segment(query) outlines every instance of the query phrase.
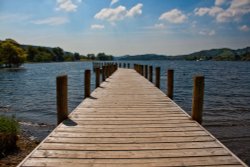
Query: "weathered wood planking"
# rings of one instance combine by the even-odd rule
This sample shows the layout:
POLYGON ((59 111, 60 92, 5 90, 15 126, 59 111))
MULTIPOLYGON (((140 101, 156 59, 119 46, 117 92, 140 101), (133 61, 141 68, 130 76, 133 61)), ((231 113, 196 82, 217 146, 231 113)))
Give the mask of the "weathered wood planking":
POLYGON ((127 69, 119 69, 111 77, 92 93, 90 98, 85 99, 69 116, 69 119, 60 124, 36 149, 19 164, 19 166, 72 166, 97 167, 109 166, 114 167, 118 166, 131 167, 158 166, 209 166, 230 167, 247 166, 200 125, 194 121, 178 106, 162 92, 152 84, 133 70, 127 69))

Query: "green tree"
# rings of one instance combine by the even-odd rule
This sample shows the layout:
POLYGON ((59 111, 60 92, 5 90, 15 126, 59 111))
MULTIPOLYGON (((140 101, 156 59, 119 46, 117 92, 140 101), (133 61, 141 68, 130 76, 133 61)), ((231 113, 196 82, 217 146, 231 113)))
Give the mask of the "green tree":
POLYGON ((54 48, 52 50, 55 55, 55 57, 54 61, 60 61, 58 62, 64 61, 64 57, 63 59, 64 54, 64 50, 62 48, 58 47, 54 48))
POLYGON ((19 44, 13 40, 9 39, 5 40, 6 41, 1 42, 0 47, 0 58, 1 64, 5 65, 4 66, 9 68, 14 67, 19 67, 25 60, 26 56, 24 51, 20 46, 19 48, 19 44))
POLYGON ((87 58, 90 60, 95 60, 95 54, 87 54, 87 58))
POLYGON ((111 55, 107 55, 104 53, 98 53, 96 59, 99 60, 105 61, 106 60, 110 60, 108 61, 113 60, 113 56, 111 55))
POLYGON ((80 54, 76 52, 75 54, 74 52, 74 60, 79 61, 80 59, 80 54))
POLYGON ((38 51, 35 47, 29 46, 27 52, 27 61, 32 62, 33 62, 35 57, 38 53, 38 51))

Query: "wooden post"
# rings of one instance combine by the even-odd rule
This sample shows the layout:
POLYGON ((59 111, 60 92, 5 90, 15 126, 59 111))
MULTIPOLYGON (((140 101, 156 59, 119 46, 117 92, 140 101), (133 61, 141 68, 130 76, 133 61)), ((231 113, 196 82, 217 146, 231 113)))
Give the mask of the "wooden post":
POLYGON ((141 65, 141 75, 144 76, 144 65, 141 65))
POLYGON ((174 80, 174 76, 173 73, 174 75, 174 70, 173 69, 169 69, 167 73, 168 77, 167 75, 168 80, 167 85, 167 96, 171 99, 173 99, 173 92, 174 82, 173 84, 174 80))
POLYGON ((158 88, 160 88, 160 67, 156 67, 155 70, 155 80, 156 78, 155 82, 155 86, 158 88))
POLYGON ((145 75, 144 73, 146 80, 148 77, 148 65, 146 65, 144 66, 145 70, 145 75))
POLYGON ((135 63, 133 66, 135 71, 138 72, 137 69, 137 67, 135 63))
POLYGON ((90 97, 90 86, 91 72, 90 70, 85 70, 85 73, 84 86, 85 91, 84 98, 90 97))
POLYGON ((96 88, 99 87, 100 83, 100 68, 98 68, 100 67, 96 68, 96 88))
POLYGON ((107 77, 108 79, 109 75, 108 77, 109 68, 109 65, 106 65, 105 68, 105 81, 107 77))
POLYGON ((102 67, 102 80, 104 83, 105 79, 105 75, 106 71, 105 73, 106 69, 106 66, 104 64, 102 67))
POLYGON ((149 66, 149 81, 152 82, 153 82, 153 67, 151 66, 149 66))
POLYGON ((108 77, 112 76, 111 75, 111 65, 109 63, 108 68, 108 77))
POLYGON ((67 98, 68 100, 67 82, 67 75, 63 75, 65 76, 59 76, 56 78, 57 92, 57 124, 59 124, 66 119, 67 119, 68 115, 68 103, 67 98))
POLYGON ((192 106, 192 119, 196 121, 201 124, 202 122, 202 116, 203 106, 204 90, 204 76, 195 76, 194 79, 193 95, 192 106))

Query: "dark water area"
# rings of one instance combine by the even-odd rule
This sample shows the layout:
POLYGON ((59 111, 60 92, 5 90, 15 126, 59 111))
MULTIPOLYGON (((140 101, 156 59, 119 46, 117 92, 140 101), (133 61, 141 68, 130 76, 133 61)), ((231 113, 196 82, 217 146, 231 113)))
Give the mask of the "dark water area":
MULTIPOLYGON (((186 112, 190 114, 192 101, 192 96, 193 76, 201 74, 205 76, 204 122, 203 124, 209 131, 246 162, 250 164, 250 70, 250 62, 225 62, 203 61, 196 62, 184 61, 139 61, 135 62, 130 61, 131 65, 135 63, 140 64, 146 64, 161 67, 161 90, 166 93, 166 72, 169 68, 174 69, 174 101, 183 108, 186 112)), ((49 130, 53 129, 56 123, 56 76, 67 74, 68 78, 69 104, 69 111, 71 111, 83 100, 84 94, 84 86, 83 82, 85 69, 92 69, 92 62, 69 62, 65 63, 24 64, 24 69, 14 70, 0 69, 0 115, 14 115, 18 120, 22 122, 22 126, 28 127, 34 125, 33 129, 36 133, 32 135, 39 136, 39 129, 42 129, 43 136, 47 135, 49 130)), ((92 71, 92 90, 94 90, 94 74, 92 71)))

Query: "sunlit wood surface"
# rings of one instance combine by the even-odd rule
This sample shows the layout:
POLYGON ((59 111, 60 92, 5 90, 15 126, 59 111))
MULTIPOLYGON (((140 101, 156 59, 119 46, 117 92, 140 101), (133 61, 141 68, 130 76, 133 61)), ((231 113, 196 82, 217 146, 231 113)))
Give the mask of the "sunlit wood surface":
POLYGON ((97 167, 112 166, 110 167, 123 166, 129 167, 160 166, 217 166, 222 167, 226 166, 230 167, 247 166, 234 155, 224 146, 201 126, 190 118, 182 109, 146 79, 131 69, 118 69, 111 77, 104 82, 91 94, 91 98, 86 99, 69 115, 69 119, 60 124, 19 166, 58 166, 76 167, 78 166, 97 167))

